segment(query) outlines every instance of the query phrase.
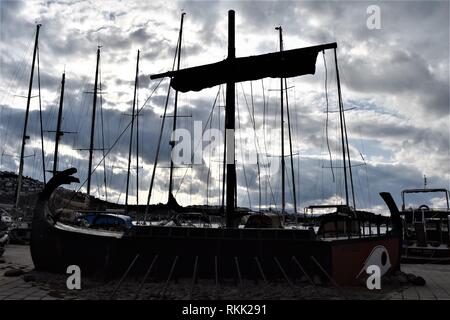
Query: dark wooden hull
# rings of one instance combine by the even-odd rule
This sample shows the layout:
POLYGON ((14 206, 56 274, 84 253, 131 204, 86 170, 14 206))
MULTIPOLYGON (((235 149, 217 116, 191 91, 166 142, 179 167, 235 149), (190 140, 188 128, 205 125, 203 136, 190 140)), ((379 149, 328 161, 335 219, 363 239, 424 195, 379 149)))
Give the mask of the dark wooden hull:
POLYGON ((332 260, 331 272, 333 279, 340 284, 353 284, 357 282, 357 276, 366 265, 366 261, 375 248, 381 246, 385 248, 388 252, 391 265, 391 270, 396 270, 400 268, 399 239, 397 236, 393 236, 385 235, 387 236, 371 237, 363 239, 353 239, 333 241, 330 244, 332 249, 331 255, 332 253, 331 262, 332 260))
POLYGON ((266 277, 282 277, 283 270, 292 274, 300 272, 296 259, 309 275, 317 275, 327 281, 329 276, 341 284, 354 284, 372 250, 378 246, 382 246, 387 250, 393 269, 399 266, 399 237, 391 235, 366 238, 340 239, 327 241, 318 239, 308 230, 270 229, 229 229, 178 227, 136 226, 125 232, 112 232, 71 226, 60 223, 53 223, 50 218, 51 213, 44 195, 36 208, 32 227, 31 252, 36 269, 55 272, 65 273, 69 265, 79 265, 83 274, 110 276, 122 275, 136 257, 136 262, 130 272, 141 275, 147 271, 155 256, 158 256, 158 266, 156 272, 168 272, 177 256, 176 271, 177 276, 192 276, 196 260, 199 277, 214 277, 217 271, 221 278, 236 277, 238 273, 245 278, 260 278, 259 262, 266 277))
POLYGON ((252 278, 259 275, 255 257, 259 260, 267 277, 276 277, 282 275, 274 258, 276 258, 283 268, 295 273, 296 265, 292 257, 296 258, 309 274, 315 274, 327 281, 326 276, 314 262, 313 257, 334 280, 341 284, 354 284, 357 280, 357 276, 361 271, 367 258, 376 246, 383 246, 387 249, 393 266, 398 266, 398 238, 389 236, 328 241, 308 239, 302 230, 274 230, 242 229, 238 230, 172 227, 144 227, 147 234, 138 234, 134 232, 125 233, 119 237, 107 232, 103 235, 99 232, 95 234, 80 232, 85 230, 67 230, 65 226, 58 224, 47 230, 48 240, 52 242, 39 249, 32 245, 33 260, 37 269, 64 273, 69 265, 78 265, 84 274, 115 276, 123 274, 135 257, 139 255, 131 273, 144 274, 154 258, 158 254, 158 267, 168 271, 174 258, 178 257, 176 270, 178 276, 192 276, 195 258, 198 257, 198 276, 213 277, 215 273, 215 264, 217 260, 220 277, 235 277, 237 273, 236 259, 239 266, 239 271, 243 277, 252 278))

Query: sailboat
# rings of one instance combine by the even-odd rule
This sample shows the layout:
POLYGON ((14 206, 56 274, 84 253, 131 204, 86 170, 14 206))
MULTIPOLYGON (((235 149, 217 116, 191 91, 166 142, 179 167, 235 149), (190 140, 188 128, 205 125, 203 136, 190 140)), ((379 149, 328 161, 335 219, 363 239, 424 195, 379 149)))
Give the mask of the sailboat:
MULTIPOLYGON (((158 270, 176 270, 178 275, 201 275, 211 277, 277 277, 293 269, 308 275, 316 274, 326 282, 331 281, 341 284, 352 284, 357 283, 368 262, 379 265, 383 273, 400 269, 400 249, 401 225, 399 213, 390 194, 386 193, 381 194, 391 211, 392 229, 385 233, 369 234, 347 231, 364 223, 364 216, 349 216, 343 225, 352 226, 341 231, 336 227, 334 237, 324 237, 310 229, 289 229, 278 226, 249 225, 245 228, 237 228, 237 222, 240 218, 235 204, 236 178, 234 146, 234 134, 227 134, 226 153, 226 185, 225 228, 145 225, 135 225, 125 230, 107 230, 86 228, 65 223, 59 220, 51 204, 52 194, 59 186, 80 181, 74 175, 78 170, 72 168, 56 173, 47 184, 35 207, 31 240, 31 254, 36 269, 54 272, 66 272, 68 265, 78 265, 85 274, 121 275, 131 272, 144 274, 144 280, 159 266, 158 270)), ((332 43, 241 58, 235 57, 235 12, 231 9, 228 13, 228 56, 225 60, 212 64, 183 69, 179 69, 151 76, 152 80, 170 76, 170 86, 177 92, 197 91, 226 83, 226 131, 233 133, 235 128, 235 83, 259 79, 267 77, 280 78, 294 77, 315 73, 315 64, 318 53, 325 50, 334 50, 336 58, 337 43, 332 43)), ((329 221, 336 226, 343 224, 335 216, 329 221)))
MULTIPOLYGON (((13 207, 16 214, 21 214, 23 209, 24 208, 20 208, 20 204, 22 190, 23 176, 25 160, 25 146, 30 137, 28 134, 28 126, 30 107, 31 102, 35 67, 36 61, 38 62, 37 75, 38 73, 39 95, 40 125, 41 133, 42 159, 44 186, 46 182, 43 140, 42 113, 41 107, 40 84, 39 57, 39 48, 38 43, 41 24, 37 24, 34 45, 29 82, 23 129, 21 145, 21 150, 19 159, 19 167, 16 193, 13 207)), ((17 226, 11 229, 9 233, 10 241, 20 243, 26 243, 30 240, 31 229, 27 220, 17 226)))
POLYGON ((402 248, 402 262, 409 263, 431 263, 450 264, 450 204, 449 206, 450 191, 444 188, 427 188, 426 176, 424 178, 424 188, 406 189, 401 192, 402 203, 400 212, 404 225, 404 232, 403 236, 404 240, 402 248), (433 196, 438 198, 445 199, 445 207, 438 207, 426 204, 418 205, 407 205, 408 201, 407 197, 413 197, 418 195, 428 195, 430 200, 433 196))

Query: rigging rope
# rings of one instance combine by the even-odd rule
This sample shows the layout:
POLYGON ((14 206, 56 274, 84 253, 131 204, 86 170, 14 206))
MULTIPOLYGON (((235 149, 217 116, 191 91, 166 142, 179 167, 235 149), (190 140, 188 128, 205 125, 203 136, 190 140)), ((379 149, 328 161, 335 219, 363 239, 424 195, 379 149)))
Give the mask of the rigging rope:
MULTIPOLYGON (((167 108, 170 96, 172 78, 171 77, 169 84, 164 110, 160 131, 160 134, 157 148, 154 163, 151 180, 148 194, 146 207, 144 217, 143 223, 145 224, 149 209, 150 201, 153 188, 155 174, 156 172, 157 164, 159 157, 160 148, 163 132, 164 134, 164 127, 166 118, 167 108)), ((177 42, 173 61, 172 70, 173 71, 175 70, 176 58, 177 58, 179 45, 181 40, 179 35, 177 42)))
MULTIPOLYGON (((139 214, 139 148, 140 150, 139 143, 140 143, 139 136, 139 117, 136 117, 136 215, 138 218, 139 214)), ((137 78, 136 93, 136 105, 139 105, 139 74, 137 78)))
POLYGON ((294 208, 295 214, 297 214, 297 207, 296 190, 295 179, 294 168, 293 159, 292 140, 291 129, 290 112, 289 105, 287 80, 284 78, 285 85, 286 91, 286 109, 288 124, 289 145, 290 149, 291 174, 292 176, 292 184, 293 190, 291 190, 293 196, 294 208))
POLYGON ((104 168, 103 173, 103 180, 105 192, 105 201, 108 201, 107 183, 106 166, 105 146, 104 129, 103 107, 103 103, 102 94, 103 96, 102 90, 101 65, 100 67, 99 78, 100 100, 100 108, 101 128, 101 135, 102 145, 103 165, 104 168))
MULTIPOLYGON (((131 125, 131 121, 130 120, 125 128, 124 128, 108 150, 107 151, 104 156, 105 157, 109 155, 109 154, 117 144, 121 138, 125 133, 131 125)), ((161 78, 161 79, 157 84, 148 97, 143 105, 137 112, 139 114, 142 110, 147 104, 147 103, 156 91, 164 79, 165 78, 161 78)), ((84 185, 85 185, 87 181, 87 177, 79 187, 76 192, 79 192, 84 185)), ((97 164, 92 171, 91 174, 95 172, 95 171, 102 162, 103 158, 97 163, 97 164)), ((70 199, 73 200, 73 199, 74 198, 70 199)))
MULTIPOLYGON (((365 166, 365 170, 367 185, 367 202, 368 200, 367 207, 368 207, 372 205, 372 202, 370 194, 371 194, 370 189, 369 177, 368 176, 367 164, 364 157, 363 158, 363 154, 366 154, 364 145, 363 140, 364 139, 360 138, 361 147, 362 153, 360 151, 360 155, 362 159, 365 166)), ((362 137, 361 128, 359 125, 360 136, 361 138, 362 137)))
MULTIPOLYGON (((19 61, 17 68, 13 71, 8 84, 6 88, 2 91, 5 91, 0 100, 0 105, 2 105, 2 112, 5 105, 4 104, 5 97, 11 95, 10 91, 13 86, 13 85, 17 83, 20 78, 21 80, 25 72, 26 67, 30 66, 29 65, 28 60, 27 63, 25 58, 29 56, 31 54, 32 50, 32 45, 34 42, 34 36, 32 36, 29 40, 27 47, 19 61)), ((21 88, 17 85, 13 88, 15 89, 13 95, 21 88)))
MULTIPOLYGON (((209 162, 207 174, 207 178, 206 195, 206 204, 208 207, 209 203, 209 187, 211 174, 212 156, 211 151, 212 153, 212 148, 209 148, 209 153, 208 158, 209 156, 209 162)), ((211 134, 212 122, 213 122, 212 119, 209 123, 210 134, 209 135, 209 139, 211 142, 211 134)))
MULTIPOLYGON (((262 91, 263 103, 263 135, 264 149, 266 157, 266 161, 267 159, 267 153, 266 134, 266 106, 265 91, 264 82, 262 78, 261 80, 262 91)), ((265 185, 265 204, 267 207, 267 181, 266 182, 265 185)), ((270 180, 270 168, 269 171, 268 169, 269 173, 268 177, 266 177, 266 180, 268 180, 269 178, 270 180)))
MULTIPOLYGON (((221 89, 222 86, 219 86, 219 88, 212 107, 206 122, 202 130, 202 137, 207 127, 212 118, 212 115, 218 99, 221 89)), ((186 168, 186 169, 183 175, 177 190, 175 193, 175 197, 177 195, 180 190, 189 168, 186 168)), ((193 152, 191 156, 191 163, 193 162, 195 153, 202 142, 200 139, 195 147, 193 152)))
POLYGON ((148 195, 146 208, 143 221, 145 225, 147 216, 152 192, 156 169, 160 151, 160 147, 162 138, 163 135, 165 122, 168 103, 170 95, 170 82, 169 84, 169 88, 167 94, 165 106, 161 125, 159 138, 153 168, 150 185, 148 195))
MULTIPOLYGON (((243 151, 242 136, 240 118, 239 105, 238 101, 239 101, 238 95, 238 91, 236 91, 236 106, 238 117, 239 138, 239 139, 241 146, 240 145, 241 152, 242 166, 245 180, 247 193, 249 204, 250 210, 251 208, 251 200, 249 190, 248 181, 246 172, 245 168, 243 151)), ((241 85, 242 87, 242 82, 241 85)), ((245 93, 244 96, 245 98, 245 93)))
MULTIPOLYGON (((261 187, 261 180, 259 156, 258 150, 256 148, 256 144, 255 146, 255 150, 257 158, 257 166, 258 186, 258 210, 261 211, 262 200, 261 187)), ((250 82, 251 96, 252 112, 253 124, 254 136, 255 140, 257 139, 256 128, 256 122, 254 110, 254 104, 253 89, 252 82, 250 82)))
POLYGON ((224 213, 225 207, 225 200, 226 180, 226 129, 226 123, 225 125, 226 119, 226 101, 225 90, 222 90, 222 98, 224 109, 224 142, 223 149, 222 176, 222 184, 221 205, 221 212, 224 213))
MULTIPOLYGON (((275 208, 277 208, 276 205, 275 197, 273 191, 270 181, 270 169, 268 170, 266 169, 267 174, 268 172, 267 176, 266 181, 267 179, 267 186, 268 184, 272 197, 273 202, 274 200, 275 208)), ((255 127, 255 123, 252 121, 253 117, 252 119, 250 108, 246 98, 245 97, 245 93, 241 83, 241 89, 242 89, 246 104, 250 119, 252 123, 252 126, 255 127)), ((256 136, 254 140, 256 152, 258 153, 258 149, 259 149, 259 153, 261 153, 261 146, 260 148, 258 137, 256 136)), ((266 150, 266 161, 267 159, 267 148, 266 150)))
MULTIPOLYGON (((222 205, 221 204, 221 194, 222 196, 221 188, 222 186, 220 177, 221 173, 221 161, 219 160, 218 170, 217 174, 218 190, 218 206, 222 205)), ((218 126, 219 132, 222 132, 221 127, 221 111, 219 106, 218 115, 218 126)), ((219 159, 221 158, 220 155, 220 149, 219 152, 219 156, 218 154, 219 159)), ((219 102, 220 104, 220 101, 219 102)))
MULTIPOLYGON (((344 129, 346 146, 347 152, 347 157, 349 170, 351 187, 352 194, 353 208, 354 209, 356 209, 356 204, 354 186, 353 179, 352 166, 350 156, 350 152, 349 148, 347 130, 345 116, 344 107, 342 107, 342 113, 344 129)), ((343 102, 341 101, 342 106, 343 106, 343 102)))
POLYGON ((39 51, 40 53, 39 46, 38 45, 37 52, 37 63, 38 87, 39 107, 40 128, 41 142, 42 167, 43 173, 44 187, 46 184, 46 179, 45 158, 44 142, 43 133, 42 112, 41 96, 40 75, 40 56, 39 51))
POLYGON ((326 139, 328 151, 329 155, 331 172, 332 172, 333 183, 335 182, 335 178, 333 166, 332 156, 329 141, 328 129, 329 115, 329 110, 328 89, 328 73, 325 55, 325 51, 322 51, 323 55, 323 59, 325 71, 325 86, 326 108, 326 128, 325 126, 326 134, 326 139))
MULTIPOLYGON (((0 118, 3 119, 4 118, 3 113, 6 106, 5 101, 6 96, 12 96, 12 100, 10 105, 14 105, 17 91, 22 87, 16 85, 13 92, 10 92, 13 85, 20 82, 19 79, 23 79, 26 71, 26 67, 29 67, 29 63, 25 62, 25 58, 29 56, 33 49, 32 45, 34 41, 30 40, 26 49, 20 61, 18 66, 13 75, 0 101, 1 101, 0 105, 2 106, 0 114, 0 118)), ((13 108, 8 108, 7 115, 5 116, 6 120, 4 123, 6 123, 6 128, 4 128, 4 135, 2 138, 3 141, 1 142, 2 148, 2 154, 4 153, 7 146, 9 146, 8 141, 9 133, 11 132, 11 128, 19 125, 16 121, 11 121, 11 117, 14 110, 13 108)))

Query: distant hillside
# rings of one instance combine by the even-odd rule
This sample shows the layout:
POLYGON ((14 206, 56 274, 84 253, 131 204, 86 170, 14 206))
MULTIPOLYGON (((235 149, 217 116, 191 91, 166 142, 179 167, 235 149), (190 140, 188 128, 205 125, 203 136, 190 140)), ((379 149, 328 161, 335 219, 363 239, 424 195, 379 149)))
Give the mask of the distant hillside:
MULTIPOLYGON (((13 205, 15 200, 18 179, 17 174, 12 172, 0 171, 0 204, 13 205)), ((23 177, 22 183, 21 194, 22 199, 25 205, 32 199, 27 198, 34 198, 42 190, 44 186, 43 182, 33 179, 29 177, 23 177)))
MULTIPOLYGON (((26 219, 31 219, 33 210, 39 194, 42 190, 44 186, 43 182, 27 177, 23 177, 23 182, 21 190, 21 197, 19 203, 20 210, 14 212, 13 208, 17 186, 17 174, 12 172, 0 171, 0 208, 3 208, 12 215, 17 217, 20 216, 26 219)), ((125 205, 108 202, 91 196, 89 208, 86 204, 86 194, 61 187, 56 190, 57 195, 53 200, 53 205, 57 208, 62 208, 71 210, 88 211, 103 211, 112 209, 119 210, 123 210, 125 205)), ((221 216, 223 213, 220 206, 193 205, 185 207, 179 206, 177 212, 196 212, 211 215, 221 216)), ((149 217, 166 216, 170 213, 166 204, 159 203, 149 207, 149 217)), ((144 205, 129 205, 129 214, 135 219, 142 219, 146 210, 144 205)), ((235 208, 242 214, 248 213, 249 208, 235 208)))
MULTIPOLYGON (((12 172, 0 171, 0 207, 4 208, 13 215, 17 215, 26 217, 31 217, 32 211, 38 198, 38 196, 44 187, 44 183, 35 179, 28 177, 23 177, 19 205, 20 211, 15 213, 12 209, 15 201, 17 186, 18 175, 12 172)), ((81 208, 79 204, 83 204, 85 201, 86 195, 80 192, 75 192, 71 190, 61 187, 57 189, 58 201, 60 203, 64 203, 64 208, 70 208, 70 203, 73 203, 77 210, 81 208)), ((113 204, 94 198, 91 198, 91 208, 97 210, 103 210, 107 208, 118 208, 122 206, 113 204)))

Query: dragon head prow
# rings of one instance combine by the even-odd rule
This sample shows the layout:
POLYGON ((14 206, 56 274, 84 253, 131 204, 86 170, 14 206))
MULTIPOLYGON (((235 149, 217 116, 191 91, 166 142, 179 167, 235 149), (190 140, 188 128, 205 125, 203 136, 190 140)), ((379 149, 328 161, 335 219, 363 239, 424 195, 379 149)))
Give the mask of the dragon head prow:
POLYGON ((60 186, 65 184, 78 183, 80 182, 78 178, 73 176, 77 171, 77 169, 73 167, 56 173, 48 182, 45 186, 41 194, 41 196, 48 199, 55 190, 60 186))

